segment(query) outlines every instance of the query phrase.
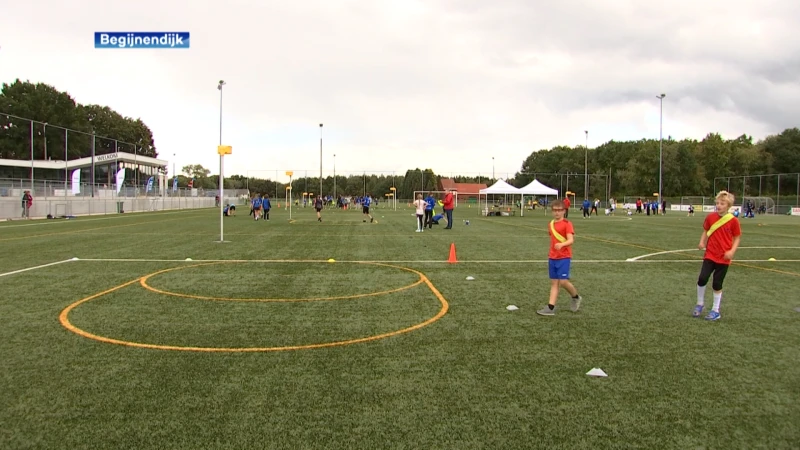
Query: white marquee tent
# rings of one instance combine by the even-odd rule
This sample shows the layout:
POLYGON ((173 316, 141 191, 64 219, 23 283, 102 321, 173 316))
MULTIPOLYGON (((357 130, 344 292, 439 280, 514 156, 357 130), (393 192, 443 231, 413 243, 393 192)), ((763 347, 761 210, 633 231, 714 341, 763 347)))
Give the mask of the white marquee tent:
POLYGON ((488 195, 518 195, 522 196, 522 190, 511 185, 502 179, 500 179, 490 187, 479 190, 479 206, 483 216, 488 212, 488 195), (481 205, 480 197, 483 196, 485 200, 484 205, 481 205))
POLYGON ((534 179, 533 181, 526 186, 520 189, 521 193, 525 195, 533 195, 558 196, 559 194, 558 190, 549 187, 545 185, 534 179))
POLYGON ((482 195, 521 195, 521 190, 509 184, 505 181, 503 179, 499 179, 498 181, 488 188, 482 189, 478 192, 482 195))
MULTIPOLYGON (((544 195, 545 197, 550 196, 555 196, 557 199, 559 194, 558 190, 548 187, 535 179, 525 187, 519 189, 523 197, 522 205, 523 205, 522 211, 524 211, 524 195, 528 195, 539 196, 544 195)), ((523 213, 521 210, 521 216, 523 213)))

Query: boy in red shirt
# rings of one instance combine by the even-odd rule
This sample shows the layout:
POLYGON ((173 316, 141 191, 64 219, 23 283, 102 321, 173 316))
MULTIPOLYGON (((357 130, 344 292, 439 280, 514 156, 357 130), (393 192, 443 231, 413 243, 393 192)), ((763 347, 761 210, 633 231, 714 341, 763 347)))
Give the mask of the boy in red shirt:
POLYGON ((549 231, 551 243, 549 254, 549 274, 551 282, 549 304, 536 313, 545 316, 553 316, 554 314, 560 288, 564 288, 571 295, 571 310, 577 313, 582 299, 574 286, 570 281, 571 247, 574 241, 574 229, 572 223, 564 218, 566 212, 566 208, 563 201, 557 199, 550 204, 554 219, 549 223, 549 231))
POLYGON ((722 294, 723 282, 732 259, 740 243, 741 229, 738 219, 728 212, 734 203, 734 195, 722 190, 716 197, 715 204, 716 211, 709 214, 705 219, 703 225, 704 231, 701 236, 698 248, 706 250, 697 284, 697 304, 693 312, 693 317, 699 317, 703 314, 705 289, 713 271, 713 308, 704 319, 714 321, 721 318, 719 311, 722 294))

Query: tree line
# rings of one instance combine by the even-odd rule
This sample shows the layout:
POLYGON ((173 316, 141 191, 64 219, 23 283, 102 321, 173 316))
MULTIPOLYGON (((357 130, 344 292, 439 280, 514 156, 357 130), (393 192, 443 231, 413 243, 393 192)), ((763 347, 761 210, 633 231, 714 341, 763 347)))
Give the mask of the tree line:
MULTIPOLYGON (((718 133, 709 133, 700 141, 691 139, 675 140, 669 137, 662 142, 662 193, 664 197, 711 195, 717 190, 730 187, 731 191, 746 192, 753 196, 759 189, 764 196, 776 194, 778 186, 777 177, 745 178, 749 176, 800 172, 800 129, 790 128, 755 143, 751 136, 742 135, 733 139, 725 139, 718 133)), ((564 183, 565 175, 569 174, 569 189, 583 197, 584 187, 585 158, 588 157, 589 197, 622 196, 634 196, 651 197, 654 192, 658 192, 659 180, 659 139, 643 139, 638 141, 609 141, 595 148, 559 146, 533 152, 523 161, 521 171, 515 174, 513 185, 524 186, 534 178, 555 188, 564 183)), ((797 177, 785 177, 781 182, 781 191, 795 193, 797 177)))
POLYGON ((0 158, 30 160, 32 150, 34 159, 64 160, 67 148, 69 160, 91 156, 94 141, 96 155, 112 153, 116 150, 153 157, 158 157, 152 132, 142 120, 123 116, 107 106, 78 104, 69 94, 44 83, 34 83, 17 80, 12 83, 4 83, 0 91, 0 158), (31 146, 31 121, 18 118, 34 119, 33 128, 33 150, 31 146), (65 128, 75 131, 65 132, 65 128))
MULTIPOLYGON (((361 196, 370 193, 373 197, 388 199, 387 194, 393 193, 392 187, 396 188, 396 194, 399 199, 411 199, 414 191, 425 190, 438 190, 440 177, 430 169, 422 170, 418 168, 399 175, 378 175, 365 173, 360 175, 341 175, 322 177, 322 189, 324 195, 347 196, 361 196)), ((270 178, 250 177, 239 175, 231 175, 224 178, 225 189, 247 189, 252 193, 268 194, 273 197, 283 198, 289 183, 276 181, 270 178)), ((198 164, 183 166, 178 179, 179 186, 186 187, 191 179, 193 187, 209 190, 218 189, 219 181, 218 175, 212 175, 210 170, 198 164)), ((294 197, 300 197, 304 191, 318 195, 321 178, 317 177, 298 177, 292 179, 292 190, 294 197)))
MULTIPOLYGON (((0 159, 31 159, 30 122, 3 115, 7 113, 55 125, 34 124, 34 158, 64 159, 65 138, 63 127, 89 134, 69 133, 69 159, 91 156, 91 133, 111 139, 96 139, 95 155, 113 153, 116 139, 117 150, 128 152, 157 157, 152 131, 141 120, 124 117, 107 106, 79 104, 67 93, 45 84, 17 80, 10 84, 3 84, 0 93, 0 159)), ((666 138, 663 142, 663 193, 665 197, 712 195, 714 190, 731 185, 719 181, 721 177, 734 178, 737 189, 772 195, 778 190, 776 178, 742 180, 752 175, 800 172, 800 128, 790 128, 754 143, 752 136, 743 135, 727 140, 718 133, 710 133, 701 140, 666 138)), ((560 146, 534 151, 522 162, 521 169, 507 182, 520 188, 534 179, 562 191, 568 189, 581 195, 584 191, 584 160, 588 158, 589 196, 594 197, 650 196, 658 191, 659 165, 659 140, 644 139, 636 141, 610 141, 594 148, 560 146)), ((395 186, 398 198, 409 199, 415 190, 438 190, 440 176, 431 170, 417 168, 396 176, 372 174, 324 177, 322 182, 324 194, 362 195, 366 192, 383 198, 395 186)), ((269 179, 234 175, 225 179, 225 189, 244 189, 283 197, 287 184, 269 179)), ((199 165, 188 165, 178 174, 179 186, 187 187, 191 179, 194 188, 218 189, 218 177, 199 165)), ((291 182, 294 194, 319 191, 319 177, 298 177, 291 182)), ((457 182, 490 184, 497 180, 457 175, 453 177, 457 182)), ((779 188, 784 192, 791 192, 797 178, 784 177, 779 188)))

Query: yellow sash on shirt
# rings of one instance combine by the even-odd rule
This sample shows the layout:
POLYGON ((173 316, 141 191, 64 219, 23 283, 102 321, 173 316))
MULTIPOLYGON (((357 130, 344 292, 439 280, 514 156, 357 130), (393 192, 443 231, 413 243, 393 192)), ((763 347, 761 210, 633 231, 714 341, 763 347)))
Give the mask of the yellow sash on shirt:
POLYGON ((567 239, 556 231, 555 226, 554 227, 555 220, 551 220, 550 225, 550 230, 554 237, 561 243, 566 242, 567 239))
POLYGON ((707 237, 709 237, 717 230, 733 219, 734 215, 730 213, 725 214, 727 215, 722 216, 719 220, 712 224, 707 232, 707 237))

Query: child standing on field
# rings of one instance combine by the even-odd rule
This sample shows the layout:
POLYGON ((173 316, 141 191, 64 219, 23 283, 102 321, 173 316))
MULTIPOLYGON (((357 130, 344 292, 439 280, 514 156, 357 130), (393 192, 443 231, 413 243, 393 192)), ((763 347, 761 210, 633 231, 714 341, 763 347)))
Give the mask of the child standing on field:
POLYGON ((423 232, 425 224, 423 221, 423 215, 425 214, 426 208, 428 204, 423 198, 423 194, 418 194, 414 204, 416 211, 417 224, 417 228, 416 232, 423 232))
POLYGON ((703 312, 706 286, 713 272, 713 304, 712 309, 704 319, 712 321, 719 320, 721 316, 719 311, 722 295, 723 282, 727 273, 729 266, 740 243, 741 230, 739 221, 734 215, 728 212, 734 203, 734 195, 724 191, 720 191, 715 200, 715 210, 706 217, 703 224, 703 229, 698 248, 706 250, 697 284, 697 304, 693 312, 693 317, 700 317, 703 312))
POLYGON ((574 286, 570 281, 571 247, 574 241, 574 229, 572 223, 564 218, 566 211, 565 203, 560 200, 556 200, 551 203, 551 210, 554 218, 549 225, 549 232, 551 242, 549 256, 550 296, 548 305, 536 313, 545 316, 553 316, 554 314, 560 288, 564 288, 571 297, 570 309, 574 312, 578 312, 582 299, 574 286))

